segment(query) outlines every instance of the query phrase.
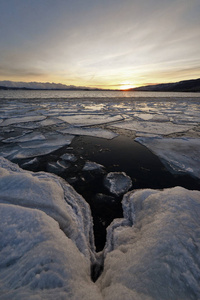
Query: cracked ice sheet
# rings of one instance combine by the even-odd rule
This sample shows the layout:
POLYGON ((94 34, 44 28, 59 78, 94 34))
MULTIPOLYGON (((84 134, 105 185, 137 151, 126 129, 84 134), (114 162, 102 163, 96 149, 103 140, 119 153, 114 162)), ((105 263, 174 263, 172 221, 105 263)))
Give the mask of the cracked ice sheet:
POLYGON ((21 123, 28 122, 32 122, 41 121, 46 119, 46 116, 41 116, 35 115, 33 116, 22 116, 18 118, 12 118, 4 120, 0 125, 1 126, 5 126, 21 123))
POLYGON ((112 127, 125 129, 132 130, 137 132, 141 132, 153 134, 157 134, 166 135, 179 132, 184 132, 189 130, 193 128, 195 126, 187 125, 179 125, 168 122, 154 122, 136 121, 126 121, 128 122, 123 122, 112 125, 110 126, 112 127))
POLYGON ((0 157, 0 203, 16 205, 23 207, 27 207, 32 209, 36 208, 48 215, 58 222, 61 229, 69 239, 70 238, 87 260, 95 262, 94 245, 91 214, 89 206, 86 202, 69 184, 59 177, 49 173, 41 172, 36 173, 24 170, 4 158, 0 157))
POLYGON ((96 137, 108 139, 112 139, 118 136, 119 135, 111 131, 99 128, 85 128, 87 127, 82 128, 70 127, 71 128, 62 129, 64 130, 60 130, 57 132, 64 133, 75 135, 91 136, 96 137))
POLYGON ((73 125, 80 126, 95 125, 100 124, 104 124, 116 121, 123 120, 123 117, 119 115, 111 115, 101 114, 103 115, 97 114, 84 114, 80 115, 76 114, 77 115, 59 116, 59 120, 60 119, 64 121, 73 125))
POLYGON ((200 191, 190 191, 180 187, 176 187, 160 191, 147 189, 129 192, 124 197, 122 203, 124 215, 124 219, 115 219, 108 228, 107 242, 105 252, 105 256, 104 269, 97 283, 101 290, 105 300, 145 300, 160 300, 179 299, 183 300, 194 299, 200 299, 200 287, 199 283, 200 265, 200 198, 200 191))
POLYGON ((39 299, 68 299, 75 300, 79 299, 86 300, 102 300, 101 295, 97 288, 90 278, 90 266, 88 262, 85 258, 79 251, 74 244, 61 230, 58 223, 41 210, 22 207, 16 205, 0 204, 0 243, 1 247, 0 256, 0 291, 1 299, 8 300, 13 299, 17 300, 28 299, 32 300, 39 299))
POLYGON ((169 170, 173 173, 187 173, 195 177, 200 178, 200 139, 190 138, 173 138, 143 137, 139 137, 134 140, 145 146, 161 159, 161 160, 169 170))

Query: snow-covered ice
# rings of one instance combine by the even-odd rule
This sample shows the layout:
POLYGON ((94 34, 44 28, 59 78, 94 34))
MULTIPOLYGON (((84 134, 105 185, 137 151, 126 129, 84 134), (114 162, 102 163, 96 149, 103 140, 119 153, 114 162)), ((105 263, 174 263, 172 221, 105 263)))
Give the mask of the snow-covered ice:
POLYGON ((55 175, 43 172, 36 173, 22 170, 16 165, 1 157, 0 162, 0 290, 1 300, 50 299, 68 299, 77 300, 82 299, 115 300, 151 300, 200 299, 199 275, 200 271, 200 191, 190 191, 180 187, 166 189, 162 191, 148 189, 128 192, 122 200, 124 219, 115 219, 108 229, 106 246, 103 252, 104 258, 104 270, 95 284, 90 280, 90 272, 91 264, 96 262, 96 258, 93 235, 93 224, 89 206, 79 194, 66 182, 55 175))
POLYGON ((71 127, 58 131, 61 133, 76 135, 90 136, 103 138, 108 139, 112 139, 114 138, 119 135, 109 130, 107 130, 100 128, 92 128, 82 127, 84 128, 76 127, 71 127))
POLYGON ((152 190, 142 190, 128 193, 124 197, 123 201, 124 219, 117 219, 109 226, 105 256, 104 269, 97 283, 102 291, 104 299, 109 300, 142 300, 146 299, 151 300, 200 299, 200 287, 199 283, 200 269, 200 191, 189 191, 180 187, 168 189, 162 191, 152 190))
POLYGON ((134 140, 144 145, 160 158, 165 165, 170 171, 178 173, 187 173, 195 177, 200 178, 200 139, 190 138, 169 138, 147 137, 139 137, 134 140))
POLYGON ((22 170, 16 165, 1 157, 0 158, 0 203, 15 204, 19 206, 27 207, 32 209, 36 208, 44 212, 58 222, 61 229, 76 245, 79 250, 89 259, 94 260, 94 245, 92 227, 92 221, 89 206, 81 196, 75 192, 75 190, 66 182, 62 179, 52 174, 43 172, 35 173, 22 170))
POLYGON ((38 209, 8 204, 0 204, 0 243, 1 247, 0 254, 0 299, 5 300, 46 299, 69 299, 76 300, 80 299, 91 300, 97 299, 102 300, 100 292, 90 278, 90 266, 85 258, 79 251, 71 239, 66 236, 60 228, 58 223, 50 216, 38 209))
POLYGON ((123 172, 111 172, 107 174, 104 179, 104 184, 107 189, 113 194, 117 195, 118 196, 125 193, 126 192, 132 187, 132 181, 130 177, 123 172))

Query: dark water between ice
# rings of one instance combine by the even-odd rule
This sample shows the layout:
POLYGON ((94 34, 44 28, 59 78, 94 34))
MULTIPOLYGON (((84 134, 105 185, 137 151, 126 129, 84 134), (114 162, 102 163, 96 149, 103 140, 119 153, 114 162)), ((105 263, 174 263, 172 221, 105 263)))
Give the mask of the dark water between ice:
POLYGON ((39 165, 30 167, 29 170, 40 171, 40 170, 47 171, 47 163, 50 161, 57 161, 61 155, 67 152, 75 154, 78 160, 72 164, 67 170, 59 175, 71 184, 86 200, 90 205, 94 222, 94 228, 95 240, 97 251, 103 250, 106 238, 106 227, 116 218, 123 217, 121 203, 122 197, 113 196, 103 185, 103 180, 106 173, 111 172, 124 172, 131 177, 133 184, 131 190, 144 188, 161 189, 176 186, 181 186, 190 189, 195 189, 200 190, 200 182, 187 175, 183 176, 171 174, 160 161, 158 157, 153 154, 145 147, 139 144, 132 139, 122 135, 111 140, 107 140, 102 138, 87 137, 83 136, 75 137, 70 146, 61 148, 53 153, 40 158, 39 165), (105 168, 105 173, 90 171, 83 171, 82 169, 86 160, 102 164, 105 168))

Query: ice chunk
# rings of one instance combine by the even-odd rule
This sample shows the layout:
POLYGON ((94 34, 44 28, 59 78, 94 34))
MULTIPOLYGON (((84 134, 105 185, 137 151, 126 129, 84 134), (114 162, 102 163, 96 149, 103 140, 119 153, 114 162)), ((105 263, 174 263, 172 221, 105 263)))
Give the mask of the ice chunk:
POLYGON ((67 153, 63 154, 60 158, 63 160, 73 162, 77 161, 77 159, 75 155, 70 153, 67 153))
POLYGON ((104 180, 104 184, 107 189, 112 193, 119 196, 119 195, 123 194, 129 190, 132 186, 132 181, 130 177, 123 172, 112 172, 108 173, 104 180))
POLYGON ((158 155, 161 160, 165 165, 171 172, 179 173, 181 172, 188 173, 195 177, 200 178, 200 140, 193 138, 159 138, 141 137, 134 140, 144 145, 149 149, 156 155, 158 155))
POLYGON ((75 114, 76 115, 60 116, 58 118, 68 123, 73 124, 77 126, 85 126, 90 125, 103 124, 112 122, 120 120, 124 119, 123 118, 123 117, 119 115, 115 115, 99 114, 79 114, 81 115, 75 114))
POLYGON ((4 120, 0 125, 1 126, 6 126, 20 123, 29 122, 33 122, 40 121, 46 119, 46 116, 42 116, 36 115, 34 116, 22 116, 18 118, 12 118, 4 120))
POLYGON ((104 299, 109 300, 133 299, 137 300, 152 299, 159 300, 180 299, 184 300, 193 299, 200 299, 200 287, 199 283, 200 261, 200 195, 200 191, 189 191, 183 188, 177 187, 163 191, 149 190, 142 190, 135 192, 131 192, 124 196, 123 202, 124 219, 115 220, 110 226, 108 230, 107 244, 105 255, 104 270, 97 282, 102 292, 104 299))
POLYGON ((104 167, 104 166, 95 162, 87 161, 84 166, 83 169, 83 171, 93 171, 97 170, 102 171, 104 167))
POLYGON ((34 158, 26 162, 21 165, 22 168, 36 164, 38 164, 39 160, 36 158, 34 158))
POLYGON ((47 167, 47 171, 51 173, 57 174, 61 174, 63 172, 71 166, 71 164, 64 161, 58 161, 56 162, 48 162, 47 167))
POLYGON ((35 173, 23 170, 16 165, 1 157, 0 158, 0 203, 13 204, 34 209, 36 208, 46 213, 58 222, 61 229, 74 243, 82 254, 88 259, 95 260, 94 249, 94 245, 92 225, 92 220, 89 206, 81 196, 75 192, 75 190, 67 183, 59 177, 53 174, 41 172, 35 173))
POLYGON ((46 134, 44 140, 36 141, 22 142, 24 143, 19 144, 21 148, 39 148, 43 147, 60 146, 69 145, 73 139, 74 137, 75 136, 67 135, 63 136, 63 135, 56 133, 52 133, 50 134, 46 134))
POLYGON ((124 129, 133 130, 137 132, 141 132, 153 134, 160 134, 167 135, 173 133, 179 132, 183 132, 188 131, 188 130, 193 128, 193 126, 191 125, 178 125, 168 122, 154 122, 136 121, 129 121, 125 122, 122 122, 112 125, 112 127, 120 128, 124 129))
POLYGON ((26 208, 15 205, 5 204, 0 204, 0 243, 1 247, 0 256, 0 291, 1 299, 7 300, 14 299, 18 300, 25 299, 71 299, 75 300, 79 299, 92 300, 96 299, 102 300, 100 293, 95 285, 90 279, 90 265, 71 240, 67 238, 59 227, 59 224, 45 213, 37 209, 26 208))
POLYGON ((90 136, 103 138, 108 139, 112 139, 119 135, 111 131, 99 128, 85 128, 87 127, 81 128, 74 127, 70 127, 59 131, 57 132, 70 134, 75 135, 77 135, 90 136))

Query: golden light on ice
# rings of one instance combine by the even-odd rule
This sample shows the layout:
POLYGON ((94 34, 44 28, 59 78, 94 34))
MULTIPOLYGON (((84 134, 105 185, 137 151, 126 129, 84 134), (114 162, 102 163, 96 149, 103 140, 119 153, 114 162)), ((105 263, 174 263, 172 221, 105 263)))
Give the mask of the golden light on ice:
POLYGON ((135 87, 133 84, 133 83, 127 81, 122 83, 121 82, 120 89, 123 90, 127 90, 135 87))

